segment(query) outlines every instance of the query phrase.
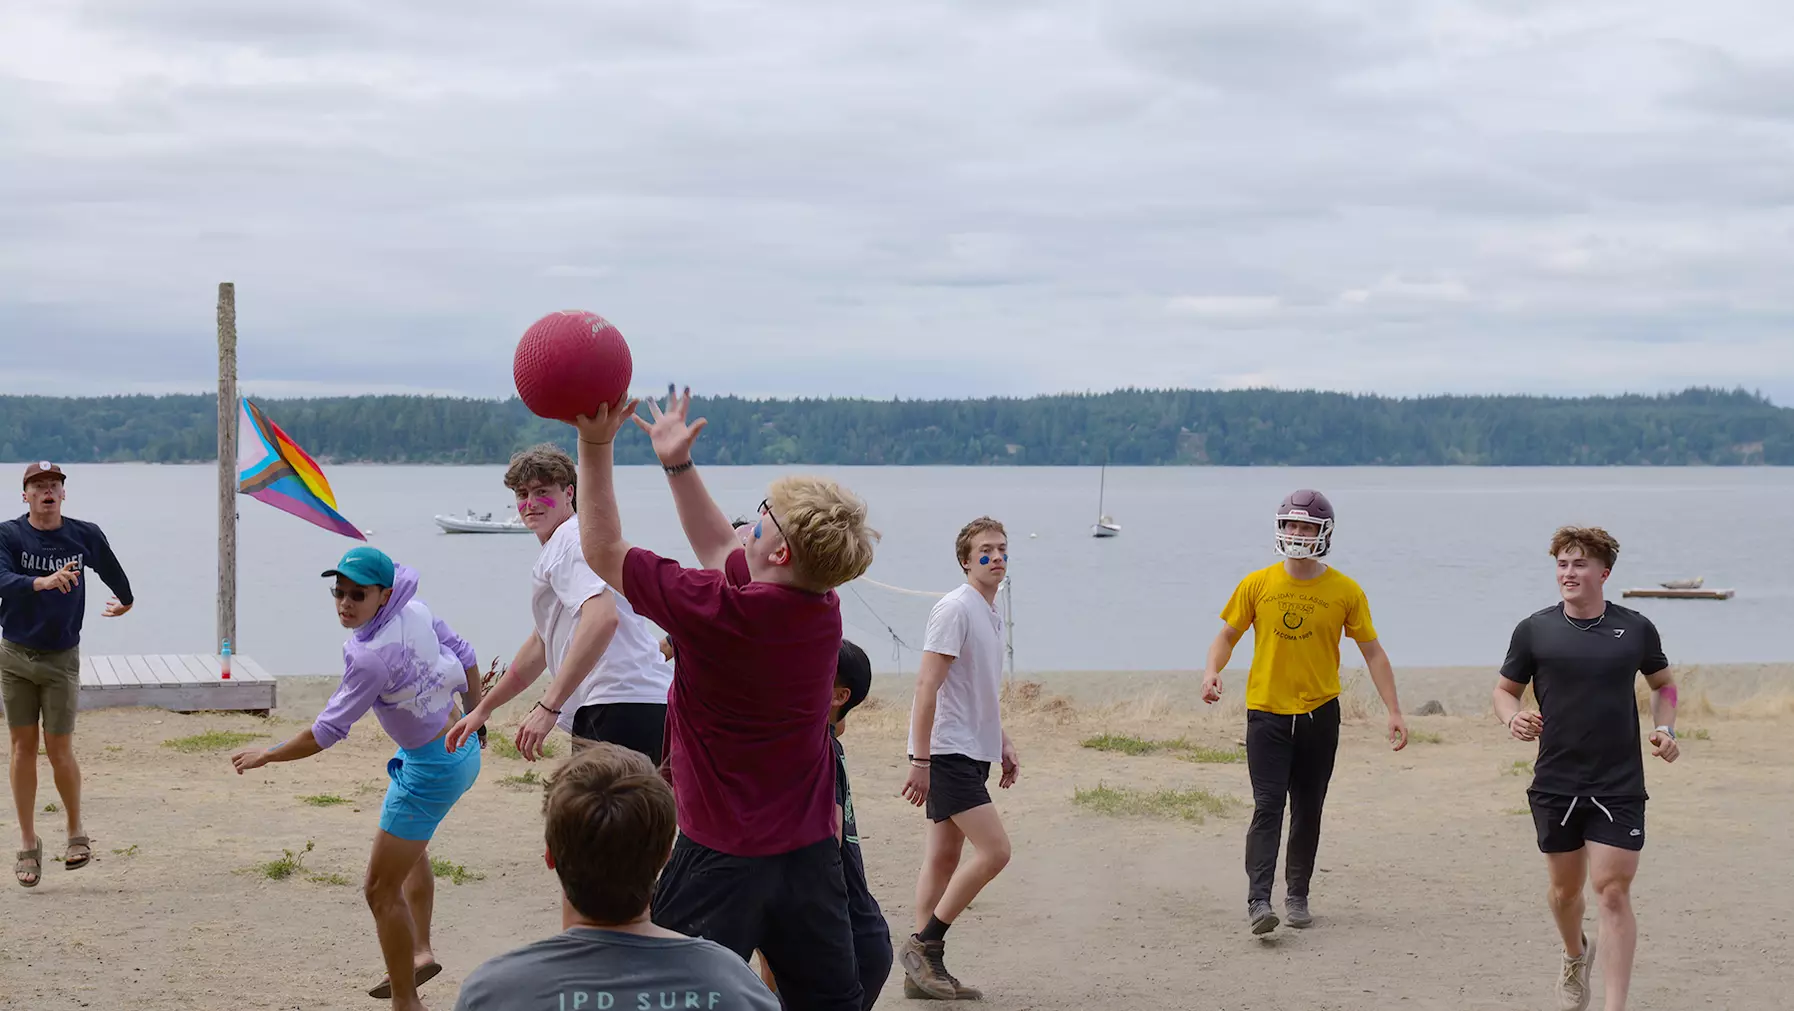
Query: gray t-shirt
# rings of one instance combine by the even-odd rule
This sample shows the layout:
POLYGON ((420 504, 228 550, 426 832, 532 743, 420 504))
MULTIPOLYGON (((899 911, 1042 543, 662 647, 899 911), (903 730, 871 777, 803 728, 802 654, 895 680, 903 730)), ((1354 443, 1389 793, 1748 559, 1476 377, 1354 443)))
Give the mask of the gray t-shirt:
POLYGON ((462 984, 455 1011, 752 1011, 779 1011, 780 1003, 742 959, 720 945, 701 938, 656 938, 576 926, 562 933, 496 957, 479 966, 462 984))

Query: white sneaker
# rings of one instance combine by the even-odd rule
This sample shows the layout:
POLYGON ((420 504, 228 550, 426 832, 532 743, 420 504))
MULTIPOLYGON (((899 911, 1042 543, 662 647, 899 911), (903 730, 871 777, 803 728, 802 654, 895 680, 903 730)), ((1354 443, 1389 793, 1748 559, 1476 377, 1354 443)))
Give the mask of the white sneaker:
POLYGON ((1560 979, 1557 987, 1558 1011, 1586 1011, 1591 1001, 1592 993, 1591 975, 1594 964, 1595 944, 1584 934, 1582 943, 1583 953, 1580 958, 1572 958, 1565 954, 1560 979))

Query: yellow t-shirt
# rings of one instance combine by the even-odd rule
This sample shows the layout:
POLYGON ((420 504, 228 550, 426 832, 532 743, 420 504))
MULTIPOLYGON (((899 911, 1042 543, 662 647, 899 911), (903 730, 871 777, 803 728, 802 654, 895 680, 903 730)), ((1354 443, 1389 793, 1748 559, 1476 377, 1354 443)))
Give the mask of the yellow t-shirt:
POLYGON ((1357 582, 1330 567, 1314 580, 1298 580, 1290 577, 1281 561, 1244 578, 1219 616, 1242 634, 1249 626, 1255 630, 1254 651, 1248 678, 1246 708, 1288 716, 1310 712, 1340 695, 1339 669, 1342 632, 1361 644, 1377 639, 1367 599, 1357 582))

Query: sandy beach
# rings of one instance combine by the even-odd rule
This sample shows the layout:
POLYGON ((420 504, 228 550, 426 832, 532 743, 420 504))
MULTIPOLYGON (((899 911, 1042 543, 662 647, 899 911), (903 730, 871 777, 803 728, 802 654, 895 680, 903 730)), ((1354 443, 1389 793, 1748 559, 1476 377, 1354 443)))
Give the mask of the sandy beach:
MULTIPOLYGON (((1353 682, 1320 855, 1313 929, 1254 940, 1245 930, 1242 844, 1250 794, 1244 763, 1223 761, 1241 740, 1243 673, 1234 674, 1228 702, 1211 710, 1197 703, 1192 674, 1057 674, 1017 680, 1006 713, 1023 762, 1020 783, 997 798, 1013 837, 1015 860, 952 932, 948 964, 1001 1011, 1118 1007, 1234 1009, 1547 1008, 1559 958, 1544 899, 1544 867, 1524 805, 1530 747, 1512 741, 1486 713, 1490 670, 1398 670, 1406 709, 1437 699, 1448 715, 1410 718, 1418 738, 1401 754, 1388 751, 1380 711, 1353 682), (1084 746, 1104 734, 1140 742, 1177 742, 1139 755, 1084 746), (1112 813, 1099 806, 1132 802, 1145 813, 1112 813)), ((235 776, 221 734, 288 736, 307 726, 334 682, 285 678, 274 717, 133 710, 85 711, 78 732, 95 863, 72 873, 51 862, 38 889, 0 888, 0 1008, 135 1011, 376 1008, 364 992, 382 972, 359 885, 392 747, 371 718, 324 756, 235 776), (303 866, 279 880, 266 872, 290 849, 303 866)), ((1649 761, 1649 843, 1635 892, 1641 935, 1633 987, 1636 1008, 1784 1008, 1794 975, 1794 889, 1786 849, 1794 818, 1786 771, 1794 757, 1794 664, 1688 669, 1683 697, 1684 758, 1673 767, 1649 761)), ((544 768, 488 751, 480 781, 449 818, 430 851, 462 871, 438 880, 434 949, 447 971, 422 991, 436 1011, 453 1008, 458 982, 486 957, 559 930, 557 882, 542 864, 538 786, 522 780, 544 768)), ((911 895, 924 817, 899 799, 908 685, 884 677, 845 735, 869 878, 896 931, 912 930, 911 895)), ((39 814, 47 855, 61 852, 61 816, 39 814)), ((17 845, 10 804, 0 819, 8 851, 17 845)), ((905 1004, 895 973, 879 1006, 905 1004)), ((38 807, 57 800, 42 764, 38 807)), ((514 728, 518 707, 496 722, 514 728)))

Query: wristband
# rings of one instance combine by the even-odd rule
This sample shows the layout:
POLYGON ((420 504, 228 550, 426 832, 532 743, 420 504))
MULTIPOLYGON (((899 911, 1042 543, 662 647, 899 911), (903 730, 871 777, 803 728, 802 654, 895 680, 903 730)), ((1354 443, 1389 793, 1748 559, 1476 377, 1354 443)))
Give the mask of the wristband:
POLYGON ((562 710, 550 708, 543 703, 538 701, 535 705, 557 716, 562 715, 562 710))
POLYGON ((1660 725, 1655 728, 1655 731, 1667 734, 1671 740, 1675 740, 1676 736, 1675 731, 1670 727, 1666 725, 1660 725))
POLYGON ((688 460, 680 464, 671 466, 663 465, 664 472, 669 476, 674 476, 689 470, 694 466, 694 461, 688 460))

